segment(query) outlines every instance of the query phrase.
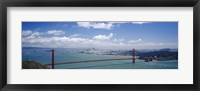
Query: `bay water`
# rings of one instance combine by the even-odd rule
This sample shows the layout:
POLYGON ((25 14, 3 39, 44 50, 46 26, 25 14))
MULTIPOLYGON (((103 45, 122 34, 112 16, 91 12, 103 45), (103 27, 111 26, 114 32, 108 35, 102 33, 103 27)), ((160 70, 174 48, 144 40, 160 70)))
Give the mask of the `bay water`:
MULTIPOLYGON (((55 69, 178 69, 178 60, 159 61, 146 62, 143 60, 136 59, 135 64, 134 62, 133 64, 131 59, 129 60, 115 60, 107 61, 91 62, 79 63, 71 64, 67 64, 55 65, 55 69)), ((54 48, 55 51, 54 52, 55 63, 70 62, 80 61, 87 60, 98 60, 105 59, 124 58, 130 58, 133 56, 125 56, 107 55, 101 55, 93 54, 79 53, 79 52, 84 49, 62 48, 54 48)), ((30 48, 23 47, 22 50, 22 61, 24 61, 28 60, 32 61, 32 60, 42 64, 51 64, 52 53, 51 48, 34 48, 30 47, 30 48)), ((47 66, 50 68, 51 68, 51 66, 47 66)))

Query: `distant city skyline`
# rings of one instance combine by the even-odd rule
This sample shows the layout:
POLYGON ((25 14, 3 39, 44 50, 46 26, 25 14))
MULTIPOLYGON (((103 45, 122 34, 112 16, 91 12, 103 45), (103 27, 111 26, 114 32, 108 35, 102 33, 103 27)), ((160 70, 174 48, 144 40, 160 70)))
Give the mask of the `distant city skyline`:
POLYGON ((178 47, 178 22, 22 22, 22 46, 25 47, 36 47, 59 48, 89 48, 112 49, 133 49, 131 48, 140 49, 161 49, 166 48, 177 49, 178 47))

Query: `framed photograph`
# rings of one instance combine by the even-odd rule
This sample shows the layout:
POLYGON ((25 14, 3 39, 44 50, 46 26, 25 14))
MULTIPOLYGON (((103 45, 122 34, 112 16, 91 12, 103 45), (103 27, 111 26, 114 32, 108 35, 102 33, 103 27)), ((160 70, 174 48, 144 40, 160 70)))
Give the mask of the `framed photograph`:
POLYGON ((86 89, 96 90, 101 89, 106 90, 111 89, 120 90, 140 90, 145 91, 158 89, 162 91, 170 91, 185 90, 190 91, 195 90, 199 90, 199 81, 198 77, 199 73, 198 64, 199 66, 198 50, 199 42, 198 38, 199 34, 199 0, 175 0, 171 1, 159 0, 119 0, 113 1, 109 0, 97 1, 88 0, 84 1, 78 0, 50 0, 44 1, 38 0, 34 1, 14 0, 1 1, 1 4, 1 41, 1 72, 1 90, 20 89, 51 89, 68 90, 72 89, 77 90, 88 90, 86 89))

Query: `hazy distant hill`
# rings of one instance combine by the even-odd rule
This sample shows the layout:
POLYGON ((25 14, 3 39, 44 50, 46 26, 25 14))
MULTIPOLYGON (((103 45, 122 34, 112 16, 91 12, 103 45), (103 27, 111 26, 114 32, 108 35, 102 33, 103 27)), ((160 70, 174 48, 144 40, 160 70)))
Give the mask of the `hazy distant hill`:
POLYGON ((162 50, 148 52, 136 52, 136 55, 141 56, 167 56, 174 55, 178 55, 178 50, 177 52, 174 48, 174 50, 168 49, 160 49, 162 50))
MULTIPOLYGON (((146 50, 140 51, 136 51, 136 56, 139 56, 140 59, 144 59, 145 60, 150 58, 154 60, 158 60, 162 61, 169 60, 178 60, 178 49, 173 49, 165 48, 167 49, 153 50, 148 50, 150 51, 146 50)), ((118 52, 117 55, 119 55, 132 56, 133 52, 131 49, 130 51, 126 51, 118 52)))

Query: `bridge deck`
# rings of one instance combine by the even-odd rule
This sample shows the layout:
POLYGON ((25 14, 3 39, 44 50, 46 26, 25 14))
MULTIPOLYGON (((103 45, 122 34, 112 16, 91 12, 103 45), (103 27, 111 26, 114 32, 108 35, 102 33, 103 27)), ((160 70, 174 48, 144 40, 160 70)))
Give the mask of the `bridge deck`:
MULTIPOLYGON (((133 57, 129 58, 119 58, 107 59, 93 60, 88 60, 76 61, 64 62, 58 63, 54 63, 54 65, 68 64, 80 63, 93 62, 107 61, 120 60, 126 60, 133 59, 133 57)), ((47 66, 53 65, 51 64, 44 64, 47 66)))

